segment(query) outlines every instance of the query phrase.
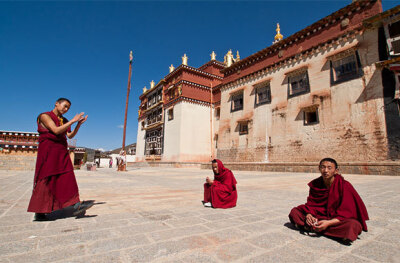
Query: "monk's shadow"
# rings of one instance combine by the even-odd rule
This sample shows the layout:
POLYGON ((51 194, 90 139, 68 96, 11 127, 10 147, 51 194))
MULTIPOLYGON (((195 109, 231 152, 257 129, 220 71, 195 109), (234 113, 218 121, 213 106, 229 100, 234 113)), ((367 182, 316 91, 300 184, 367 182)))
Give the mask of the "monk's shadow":
MULTIPOLYGON (((46 215, 48 221, 54 221, 59 219, 63 219, 71 217, 75 217, 77 219, 95 217, 97 217, 97 215, 87 215, 86 212, 90 210, 87 210, 77 215, 73 215, 75 210, 73 206, 69 206, 60 210, 53 211, 52 213, 46 215)), ((82 202, 86 203, 90 203, 94 206, 97 205, 106 204, 106 202, 95 202, 95 200, 87 200, 82 202)))
POLYGON ((300 234, 315 238, 319 238, 322 236, 326 238, 337 242, 341 244, 346 246, 350 246, 351 244, 351 242, 347 241, 342 240, 344 239, 333 237, 327 236, 320 233, 305 231, 307 230, 297 228, 290 222, 288 222, 284 224, 284 226, 292 230, 298 231, 300 234))
POLYGON ((288 222, 284 224, 284 226, 292 230, 297 231, 301 234, 304 235, 309 236, 314 238, 318 238, 322 235, 321 234, 313 232, 306 231, 305 229, 300 229, 295 227, 291 222, 288 222))

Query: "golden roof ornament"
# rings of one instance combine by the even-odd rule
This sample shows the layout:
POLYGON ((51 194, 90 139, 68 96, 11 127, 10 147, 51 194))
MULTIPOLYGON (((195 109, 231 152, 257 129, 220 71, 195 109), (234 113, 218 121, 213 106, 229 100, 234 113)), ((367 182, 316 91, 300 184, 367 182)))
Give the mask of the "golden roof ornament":
POLYGON ((184 56, 182 58, 182 63, 183 65, 187 65, 188 58, 185 53, 184 56))
POLYGON ((150 89, 154 88, 155 83, 153 79, 150 83, 150 89))
POLYGON ((144 94, 147 90, 146 86, 144 86, 143 91, 144 94))
POLYGON ((174 71, 175 68, 172 63, 170 67, 169 66, 169 71, 170 73, 174 71))
POLYGON ((239 51, 237 51, 235 62, 241 61, 240 60, 240 58, 239 51))
POLYGON ((224 64, 228 67, 229 67, 233 64, 234 58, 231 50, 230 49, 224 57, 224 64))
POLYGON ((283 39, 283 36, 280 32, 280 26, 278 22, 277 25, 276 31, 277 33, 274 38, 274 42, 272 43, 276 43, 283 39))
POLYGON ((212 60, 216 60, 216 54, 213 50, 211 54, 210 53, 211 59, 212 60))

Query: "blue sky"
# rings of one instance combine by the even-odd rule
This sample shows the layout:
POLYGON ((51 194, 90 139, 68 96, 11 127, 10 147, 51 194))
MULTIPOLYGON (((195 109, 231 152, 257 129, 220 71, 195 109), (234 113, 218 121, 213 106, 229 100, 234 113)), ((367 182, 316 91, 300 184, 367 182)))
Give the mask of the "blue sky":
MULTIPOLYGON (((188 2, 159 1, 136 1, 40 2, 0 2, 0 90, 1 94, 0 109, 0 130, 25 131, 36 131, 36 118, 39 113, 53 109, 55 100, 59 97, 68 97, 72 102, 72 107, 65 117, 70 118, 82 110, 90 116, 76 137, 77 145, 108 150, 121 147, 129 64, 129 50, 134 52, 132 86, 129 103, 126 144, 136 142, 139 97, 144 86, 149 87, 151 79, 157 82, 169 72, 168 67, 173 63, 175 67, 181 64, 181 57, 185 52, 189 58, 188 62, 190 66, 198 67, 210 60, 209 54, 214 50, 219 61, 229 49, 239 50, 242 59, 272 44, 277 22, 280 23, 282 34, 286 37, 345 6, 352 1, 192 1, 188 2)), ((383 0, 383 11, 394 7, 399 2, 383 0)))

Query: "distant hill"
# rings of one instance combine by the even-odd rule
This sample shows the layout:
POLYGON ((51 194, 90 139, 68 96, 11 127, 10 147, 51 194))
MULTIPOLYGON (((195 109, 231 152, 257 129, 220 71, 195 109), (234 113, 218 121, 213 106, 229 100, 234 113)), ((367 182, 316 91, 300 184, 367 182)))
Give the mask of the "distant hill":
MULTIPOLYGON (((80 148, 84 148, 87 154, 87 162, 94 162, 95 152, 98 150, 90 148, 81 146, 78 147, 80 148)), ((122 147, 109 151, 101 152, 101 156, 106 156, 110 154, 119 154, 122 148, 122 147)), ((130 150, 134 152, 135 155, 136 151, 136 143, 132 143, 132 144, 127 145, 126 144, 125 149, 132 149, 130 150)))
MULTIPOLYGON (((133 149, 135 155, 136 151, 136 143, 132 143, 132 144, 127 145, 126 144, 125 149, 133 149)), ((122 147, 109 151, 108 151, 105 153, 112 154, 119 154, 122 148, 122 147)))

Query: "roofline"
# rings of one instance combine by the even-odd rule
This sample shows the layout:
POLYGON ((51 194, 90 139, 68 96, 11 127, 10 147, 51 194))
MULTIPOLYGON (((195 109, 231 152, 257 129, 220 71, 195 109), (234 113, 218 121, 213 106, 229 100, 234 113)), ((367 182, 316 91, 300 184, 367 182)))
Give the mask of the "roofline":
POLYGON ((385 11, 381 13, 366 19, 363 21, 364 26, 369 27, 367 26, 372 26, 376 23, 380 24, 382 20, 395 14, 400 13, 400 5, 397 5, 397 6, 385 11))
POLYGON ((224 78, 207 72, 205 72, 197 68, 190 66, 181 64, 180 66, 179 66, 173 71, 166 76, 165 77, 164 79, 167 81, 167 79, 168 79, 179 72, 184 69, 186 69, 190 71, 193 71, 199 74, 208 76, 209 77, 220 79, 222 80, 224 78))
MULTIPOLYGON (((284 64, 288 61, 293 60, 294 56, 290 57, 288 57, 271 64, 260 69, 252 72, 246 75, 244 75, 238 78, 225 83, 222 83, 215 87, 219 87, 220 89, 224 89, 231 84, 243 79, 247 78, 255 74, 258 74, 263 71, 268 70, 268 71, 276 67, 278 67, 284 64)), ((360 33, 360 29, 363 27, 361 26, 350 32, 347 32, 341 35, 335 37, 325 42, 326 43, 337 41, 338 41, 343 37, 355 37, 355 35, 360 33)), ((301 52, 301 56, 306 56, 311 52, 320 48, 325 45, 321 42, 320 44, 313 46, 308 49, 301 52)))
POLYGON ((0 130, 0 133, 6 132, 7 133, 17 133, 32 134, 40 134, 37 132, 30 132, 16 131, 12 131, 0 130))
MULTIPOLYGON (((287 45, 291 45, 291 41, 301 38, 301 36, 311 31, 315 28, 325 24, 332 20, 348 13, 349 9, 368 6, 372 3, 376 2, 381 0, 360 0, 354 2, 323 18, 301 30, 284 39, 253 54, 231 65, 231 66, 221 70, 222 73, 226 73, 228 71, 238 69, 245 65, 248 62, 272 49, 274 50, 278 49, 286 44, 287 45)), ((250 62, 249 64, 254 64, 250 62)))
POLYGON ((162 79, 152 88, 148 90, 144 93, 142 93, 139 97, 140 101, 142 97, 145 96, 152 91, 158 88, 158 86, 159 86, 163 83, 165 83, 165 79, 164 78, 162 79))
POLYGON ((198 68, 200 70, 201 70, 207 66, 211 64, 214 64, 221 67, 221 68, 225 68, 225 64, 223 62, 216 60, 211 60, 207 62, 198 68))

